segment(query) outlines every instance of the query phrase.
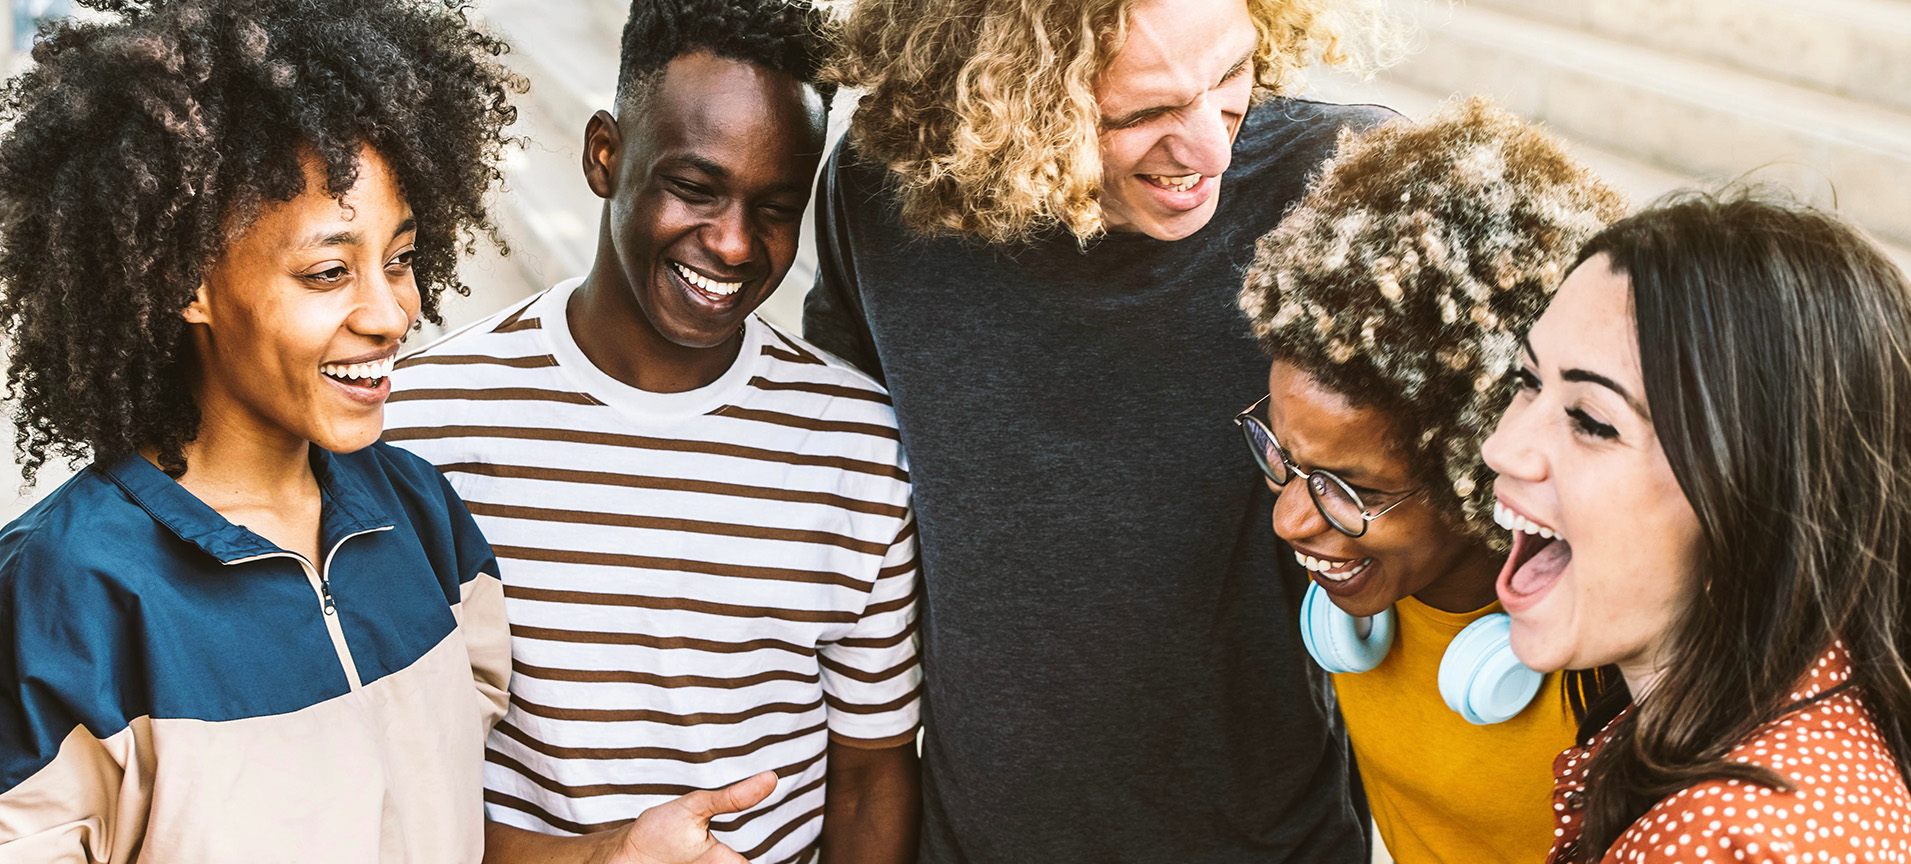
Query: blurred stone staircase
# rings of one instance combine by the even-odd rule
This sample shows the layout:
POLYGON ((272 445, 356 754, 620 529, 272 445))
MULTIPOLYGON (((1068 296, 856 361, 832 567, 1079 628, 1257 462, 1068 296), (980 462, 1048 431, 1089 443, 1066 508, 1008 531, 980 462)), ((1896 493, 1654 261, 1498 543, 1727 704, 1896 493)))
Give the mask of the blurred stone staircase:
POLYGON ((1466 3, 1396 0, 1396 8, 1418 31, 1414 53, 1370 83, 1319 75, 1315 91, 1328 99, 1381 102, 1416 117, 1453 94, 1487 93, 1520 115, 1543 122, 1572 143, 1581 157, 1643 204, 1671 188, 1715 185, 1741 178, 1783 186, 1806 200, 1839 210, 1882 242, 1903 267, 1911 269, 1911 3, 1904 0, 1472 0, 1466 3))

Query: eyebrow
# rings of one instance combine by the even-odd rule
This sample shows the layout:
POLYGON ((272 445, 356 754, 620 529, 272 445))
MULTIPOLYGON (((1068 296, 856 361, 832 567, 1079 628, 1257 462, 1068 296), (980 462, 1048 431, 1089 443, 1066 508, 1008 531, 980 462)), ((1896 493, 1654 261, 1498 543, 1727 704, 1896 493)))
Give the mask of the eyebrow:
MULTIPOLYGON (((1108 118, 1103 121, 1106 127, 1122 127, 1135 122, 1151 114, 1164 112, 1181 106, 1156 105, 1134 110, 1115 118, 1108 118)), ((1228 69, 1214 85, 1216 87, 1237 76, 1253 59, 1255 48, 1250 48, 1233 64, 1228 69)))
MULTIPOLYGON (((1607 388, 1616 394, 1638 415, 1649 422, 1651 416, 1641 401, 1633 396, 1627 389, 1607 376, 1586 369, 1573 368, 1560 371, 1561 378, 1569 382, 1593 384, 1607 388)), ((1537 363, 1537 354, 1527 337, 1523 334, 1519 339, 1527 356, 1537 363)))
MULTIPOLYGON (((314 233, 296 248, 313 248, 363 245, 363 235, 356 231, 346 230, 328 234, 314 233)), ((391 235, 395 238, 416 229, 417 223, 416 218, 406 218, 391 235)))

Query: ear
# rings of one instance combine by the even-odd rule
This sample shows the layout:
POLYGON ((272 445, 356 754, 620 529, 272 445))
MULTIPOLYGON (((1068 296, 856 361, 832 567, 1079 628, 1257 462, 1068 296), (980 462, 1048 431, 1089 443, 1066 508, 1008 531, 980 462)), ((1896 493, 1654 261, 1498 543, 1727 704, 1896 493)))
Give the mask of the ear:
POLYGON ((209 301, 209 289, 206 283, 202 280, 194 295, 193 299, 181 313, 182 317, 190 324, 210 324, 212 320, 209 301))
POLYGON ((614 193, 617 167, 622 148, 621 133, 613 116, 607 111, 599 110, 587 121, 582 156, 582 165, 584 176, 591 191, 600 198, 609 199, 614 193))

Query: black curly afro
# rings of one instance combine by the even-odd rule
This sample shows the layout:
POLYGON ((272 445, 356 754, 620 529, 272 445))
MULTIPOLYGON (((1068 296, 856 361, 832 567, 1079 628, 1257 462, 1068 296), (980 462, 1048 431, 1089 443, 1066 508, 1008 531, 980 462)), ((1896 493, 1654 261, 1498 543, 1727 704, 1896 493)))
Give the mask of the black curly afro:
POLYGON ((664 68, 676 57, 700 50, 781 72, 816 89, 826 107, 836 87, 818 80, 821 67, 827 59, 823 32, 824 17, 817 4, 803 0, 633 0, 622 36, 617 104, 626 108, 640 108, 653 92, 664 68))
POLYGON ((268 201, 289 201, 305 191, 300 153, 315 153, 326 167, 328 193, 339 198, 355 183, 358 148, 367 144, 389 160, 418 222, 414 268, 425 316, 436 321, 439 293, 447 286, 465 294, 454 267, 481 234, 498 240, 485 206, 514 112, 507 98, 525 87, 496 61, 506 46, 468 24, 466 3, 443 0, 184 0, 175 2, 81 0, 112 18, 50 25, 33 48, 34 65, 0 93, 0 314, 11 355, 6 397, 15 405, 16 445, 27 480, 54 454, 75 462, 154 447, 169 474, 184 473, 181 444, 196 437, 200 417, 187 382, 192 363, 183 311, 229 239, 268 201))

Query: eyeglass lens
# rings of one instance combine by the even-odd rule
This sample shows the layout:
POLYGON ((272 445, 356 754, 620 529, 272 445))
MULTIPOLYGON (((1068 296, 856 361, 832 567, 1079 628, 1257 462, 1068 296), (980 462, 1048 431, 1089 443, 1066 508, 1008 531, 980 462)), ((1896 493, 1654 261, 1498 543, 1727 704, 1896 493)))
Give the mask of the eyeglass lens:
MULTIPOLYGON (((1318 510, 1336 529, 1351 536, 1359 536, 1365 532, 1367 518, 1363 506, 1356 495, 1342 479, 1328 472, 1316 471, 1308 475, 1308 491, 1318 510)), ((1272 434, 1256 417, 1246 417, 1241 427, 1254 458, 1266 476, 1278 487, 1285 486, 1294 476, 1272 434)))

